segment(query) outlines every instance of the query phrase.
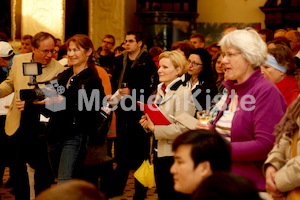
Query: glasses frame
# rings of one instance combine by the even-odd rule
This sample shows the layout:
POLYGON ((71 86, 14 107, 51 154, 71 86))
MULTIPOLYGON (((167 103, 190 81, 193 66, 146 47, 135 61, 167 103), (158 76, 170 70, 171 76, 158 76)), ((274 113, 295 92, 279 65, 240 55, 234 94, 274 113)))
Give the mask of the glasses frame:
POLYGON ((228 57, 226 58, 231 58, 236 56, 242 54, 241 52, 229 52, 225 53, 223 52, 220 54, 224 57, 222 58, 228 57))
POLYGON ((107 44, 114 45, 113 42, 102 40, 102 42, 107 44))
POLYGON ((44 50, 37 48, 46 55, 50 53, 51 51, 51 54, 54 54, 58 52, 58 51, 54 49, 52 50, 44 50))
POLYGON ((196 67, 203 66, 203 63, 198 63, 188 60, 187 61, 188 65, 192 64, 190 65, 194 66, 198 66, 196 67))

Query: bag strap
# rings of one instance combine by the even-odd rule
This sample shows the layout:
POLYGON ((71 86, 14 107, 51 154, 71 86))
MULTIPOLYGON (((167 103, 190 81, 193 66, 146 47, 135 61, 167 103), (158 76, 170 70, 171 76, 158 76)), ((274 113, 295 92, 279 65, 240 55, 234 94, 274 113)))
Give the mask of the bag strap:
POLYGON ((296 134, 295 132, 293 136, 292 147, 292 157, 295 157, 297 154, 297 146, 298 136, 300 129, 297 131, 296 130, 296 134))

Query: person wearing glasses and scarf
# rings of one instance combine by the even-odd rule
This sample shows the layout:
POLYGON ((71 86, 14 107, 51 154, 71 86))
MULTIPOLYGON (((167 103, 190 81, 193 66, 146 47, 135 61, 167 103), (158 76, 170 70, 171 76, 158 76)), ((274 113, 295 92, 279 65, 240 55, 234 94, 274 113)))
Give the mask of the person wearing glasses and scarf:
POLYGON ((209 110, 211 101, 216 94, 217 94, 218 90, 214 81, 212 68, 211 67, 211 56, 206 49, 202 48, 198 48, 193 50, 189 56, 188 60, 188 70, 184 77, 184 83, 192 92, 197 110, 201 111, 202 110, 209 110), (208 94, 209 100, 207 97, 208 94))

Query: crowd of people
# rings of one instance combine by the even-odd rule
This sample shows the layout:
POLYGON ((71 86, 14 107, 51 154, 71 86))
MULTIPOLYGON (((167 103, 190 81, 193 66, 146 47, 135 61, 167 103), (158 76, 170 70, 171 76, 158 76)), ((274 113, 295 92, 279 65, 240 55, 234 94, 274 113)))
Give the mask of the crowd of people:
MULTIPOLYGON (((23 35, 19 52, 14 52, 7 38, 0 38, 0 97, 3 98, 14 93, 11 103, 0 109, 6 110, 0 117, 0 174, 3 174, 5 166, 10 168, 10 180, 16 200, 30 199, 30 183, 26 168, 34 168, 34 188, 36 199, 59 199, 63 193, 77 190, 79 195, 90 195, 89 199, 106 199, 123 195, 130 170, 137 170, 144 160, 150 159, 149 150, 153 155, 154 173, 157 193, 160 200, 175 199, 284 199, 288 192, 300 186, 298 175, 298 153, 291 155, 293 143, 298 143, 300 100, 299 94, 300 32, 295 30, 273 31, 267 29, 255 30, 251 28, 240 29, 233 27, 223 31, 220 41, 209 46, 205 44, 205 36, 199 33, 192 34, 187 40, 174 42, 169 51, 159 47, 147 47, 142 33, 138 31, 130 31, 126 33, 124 42, 115 48, 115 37, 109 33, 103 36, 101 46, 96 50, 90 38, 83 34, 77 34, 69 38, 64 42, 47 32, 40 32, 34 35, 23 35), (143 112, 143 108, 138 106, 137 101, 157 106, 169 123, 161 124, 143 112), (187 118, 197 118, 197 112, 204 111, 209 114, 209 120, 205 123, 196 120, 193 130, 177 118, 184 114, 187 118), (57 183, 56 187, 50 188, 53 183, 57 183), (30 69, 29 75, 24 72, 30 69)), ((133 200, 144 200, 147 196, 147 188, 135 178, 133 200)))

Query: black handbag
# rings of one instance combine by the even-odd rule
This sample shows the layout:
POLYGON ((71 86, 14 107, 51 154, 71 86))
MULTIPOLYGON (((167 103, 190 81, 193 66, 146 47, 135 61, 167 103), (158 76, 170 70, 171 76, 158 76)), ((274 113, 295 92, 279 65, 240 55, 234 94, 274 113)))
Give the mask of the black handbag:
POLYGON ((97 129, 93 134, 89 135, 89 138, 88 145, 102 145, 105 143, 107 136, 107 134, 109 130, 112 118, 112 113, 111 111, 108 115, 105 111, 101 110, 100 113, 99 119, 98 120, 97 129))

